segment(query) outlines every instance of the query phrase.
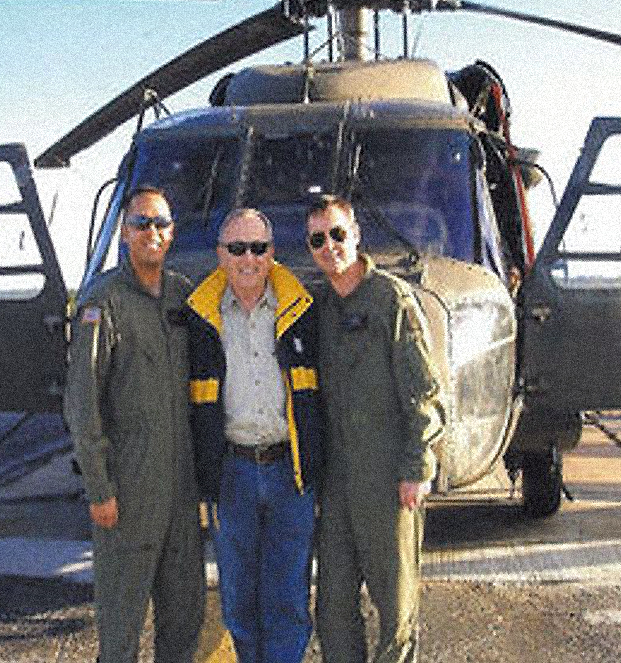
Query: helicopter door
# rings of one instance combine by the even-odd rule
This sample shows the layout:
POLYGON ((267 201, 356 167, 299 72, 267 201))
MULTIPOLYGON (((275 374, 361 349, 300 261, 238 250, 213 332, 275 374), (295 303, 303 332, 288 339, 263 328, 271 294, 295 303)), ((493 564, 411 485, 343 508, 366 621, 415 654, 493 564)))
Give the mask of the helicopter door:
POLYGON ((44 218, 25 148, 22 144, 0 144, 0 411, 60 411, 65 358, 64 323, 67 296, 66 290, 44 218))
POLYGON ((524 283, 523 334, 523 372, 526 394, 533 404, 547 408, 577 411, 596 409, 613 409, 621 407, 621 169, 621 118, 595 118, 590 127, 583 148, 533 268, 524 283))

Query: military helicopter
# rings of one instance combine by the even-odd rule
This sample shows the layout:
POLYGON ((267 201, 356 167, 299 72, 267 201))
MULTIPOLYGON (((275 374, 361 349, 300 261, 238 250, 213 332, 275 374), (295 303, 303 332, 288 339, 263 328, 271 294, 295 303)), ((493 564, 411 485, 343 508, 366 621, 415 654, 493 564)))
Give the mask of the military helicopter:
MULTIPOLYGON (((217 229, 228 210, 242 205, 259 208, 273 220, 278 257, 310 282, 318 277, 304 246, 304 212, 312 195, 333 192, 353 200, 366 248, 378 264, 413 283, 431 324, 434 356, 447 402, 447 433, 436 450, 439 460, 438 493, 470 485, 485 475, 502 456, 513 481, 521 471, 524 510, 534 518, 555 513, 562 502, 562 453, 579 444, 583 411, 611 409, 621 405, 617 366, 591 338, 605 338, 612 348, 620 347, 617 249, 587 250, 568 232, 584 197, 618 195, 621 187, 592 180, 591 173, 608 140, 621 133, 621 118, 595 118, 541 250, 535 253, 526 192, 542 178, 535 151, 515 148, 510 137, 510 100, 500 75, 487 63, 481 61, 446 74, 432 61, 410 57, 408 17, 423 11, 465 11, 500 16, 552 27, 621 46, 620 35, 463 0, 285 0, 201 43, 150 74, 82 122, 35 160, 37 168, 67 167, 70 159, 136 115, 138 128, 120 166, 99 230, 95 230, 97 195, 89 239, 87 267, 79 290, 83 292, 103 269, 114 244, 125 194, 141 182, 160 186, 168 193, 177 222, 177 236, 169 254, 171 264, 196 280, 214 266, 217 229), (169 114, 162 100, 192 83, 261 50, 297 36, 304 38, 302 63, 251 67, 223 77, 214 87, 208 108, 169 114), (396 60, 381 58, 381 14, 385 11, 403 14, 403 55, 396 60), (310 52, 309 32, 325 21, 326 39, 321 54, 310 52), (373 25, 373 60, 365 59, 369 23, 373 25), (157 120, 148 126, 144 122, 148 109, 154 110, 157 120), (601 261, 611 270, 593 270, 601 261)), ((67 293, 43 217, 24 146, 15 144, 0 146, 0 162, 7 162, 15 174, 21 200, 0 207, 0 213, 27 214, 39 250, 41 264, 2 268, 1 274, 29 279, 31 293, 0 301, 0 337, 3 346, 0 408, 5 410, 60 411, 67 341, 67 293)))

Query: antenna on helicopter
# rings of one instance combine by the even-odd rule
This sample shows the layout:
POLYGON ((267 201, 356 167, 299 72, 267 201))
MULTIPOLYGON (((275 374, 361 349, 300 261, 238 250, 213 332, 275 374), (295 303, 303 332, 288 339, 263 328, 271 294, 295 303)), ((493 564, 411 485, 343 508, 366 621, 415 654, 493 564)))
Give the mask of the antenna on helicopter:
POLYGON ((412 58, 416 57, 418 50, 422 37, 425 25, 425 17, 421 15, 421 16, 414 40, 414 43, 412 49, 412 58))
POLYGON ((139 133, 142 128, 145 115, 149 108, 153 109, 156 119, 160 119, 162 111, 169 116, 172 114, 159 98, 157 91, 151 88, 146 88, 143 93, 143 97, 139 112, 139 116, 135 133, 139 133))
POLYGON ((403 44, 403 58, 406 59, 409 57, 409 14, 410 8, 409 3, 407 0, 403 2, 402 17, 402 22, 403 44))
POLYGON ((334 48, 335 26, 335 19, 334 10, 331 4, 329 4, 328 9, 326 16, 327 20, 328 46, 328 50, 329 62, 332 63, 334 62, 334 48))
POLYGON ((378 61, 380 57, 380 51, 381 47, 380 40, 380 23, 379 10, 374 8, 373 13, 374 35, 374 44, 375 60, 378 61))
POLYGON ((53 221, 58 201, 59 193, 58 188, 54 194, 52 200, 51 207, 47 222, 47 227, 50 228, 53 221))

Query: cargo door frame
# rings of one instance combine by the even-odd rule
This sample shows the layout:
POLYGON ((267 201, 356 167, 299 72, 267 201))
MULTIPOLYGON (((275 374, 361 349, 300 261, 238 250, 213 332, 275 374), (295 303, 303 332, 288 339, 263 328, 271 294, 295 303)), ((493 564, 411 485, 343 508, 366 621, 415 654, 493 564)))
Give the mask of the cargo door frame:
POLYGON ((621 204, 621 174, 614 184, 592 181, 592 175, 600 154, 610 138, 617 136, 621 147, 621 118, 594 118, 560 203, 532 269, 525 279, 522 290, 521 323, 521 385, 525 393, 527 408, 538 411, 574 412, 596 409, 615 409, 621 407, 621 213, 618 226, 609 228, 618 248, 615 252, 606 243, 606 229, 590 223, 591 219, 585 220, 582 204, 603 210, 610 208, 610 198, 598 199, 593 197, 616 196, 621 204), (594 247, 580 246, 573 231, 577 217, 596 239, 594 247), (600 206, 605 200, 609 203, 607 208, 600 206))
POLYGON ((61 410, 66 357, 65 325, 67 302, 67 291, 41 206, 25 146, 20 143, 0 144, 0 163, 7 163, 12 172, 20 199, 0 205, 0 216, 5 222, 14 216, 22 219, 23 234, 31 234, 39 260, 29 264, 0 265, 0 369, 2 376, 0 383, 0 411, 57 412, 61 410))

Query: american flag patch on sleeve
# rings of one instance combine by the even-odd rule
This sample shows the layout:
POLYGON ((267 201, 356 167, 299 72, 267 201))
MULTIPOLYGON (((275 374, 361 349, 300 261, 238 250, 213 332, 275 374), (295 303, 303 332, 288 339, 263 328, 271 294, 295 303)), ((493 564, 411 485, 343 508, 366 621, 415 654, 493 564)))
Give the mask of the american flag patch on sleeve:
POLYGON ((95 324, 101 322, 101 308, 93 306, 88 306, 83 309, 80 319, 81 324, 95 324))

